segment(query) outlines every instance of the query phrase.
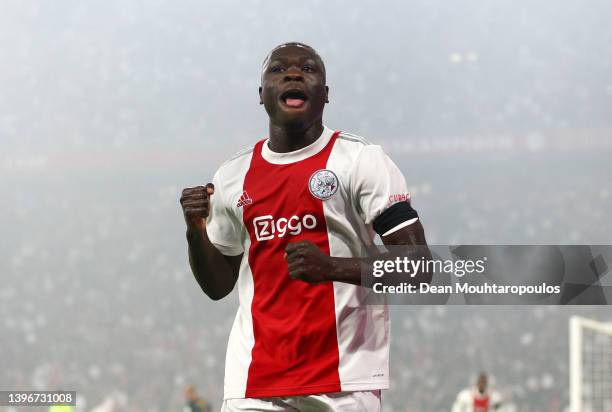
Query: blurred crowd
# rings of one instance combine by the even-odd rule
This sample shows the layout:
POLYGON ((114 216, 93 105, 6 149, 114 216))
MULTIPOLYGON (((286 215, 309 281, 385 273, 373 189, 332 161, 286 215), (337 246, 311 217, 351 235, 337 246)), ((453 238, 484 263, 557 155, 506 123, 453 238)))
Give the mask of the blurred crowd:
POLYGON ((281 42, 296 40, 312 43, 326 62, 331 102, 325 115, 331 127, 348 127, 370 138, 415 136, 525 133, 563 129, 610 129, 612 121, 609 115, 612 96, 612 55, 607 51, 612 31, 608 23, 612 7, 606 0, 596 0, 587 6, 567 0, 525 4, 504 0, 493 5, 480 1, 435 2, 423 1, 412 2, 390 1, 382 8, 371 2, 357 6, 348 1, 322 2, 295 5, 291 14, 261 0, 245 5, 233 0, 212 6, 202 1, 180 5, 164 0, 142 7, 136 2, 115 1, 51 5, 39 2, 8 6, 0 17, 5 41, 1 56, 12 64, 0 66, 0 135, 0 147, 17 147, 27 152, 35 144, 39 151, 88 146, 120 149, 145 144, 199 144, 204 139, 243 142, 259 134, 267 122, 257 96, 261 62, 270 49, 281 42))

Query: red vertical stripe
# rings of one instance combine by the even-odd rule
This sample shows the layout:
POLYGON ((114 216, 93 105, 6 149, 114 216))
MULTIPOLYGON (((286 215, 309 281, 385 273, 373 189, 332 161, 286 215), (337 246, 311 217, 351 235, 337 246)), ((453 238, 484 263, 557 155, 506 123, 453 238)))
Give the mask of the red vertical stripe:
POLYGON ((310 241, 328 255, 330 250, 322 202, 311 194, 308 187, 309 179, 314 172, 325 167, 338 133, 337 131, 323 150, 308 158, 298 162, 282 165, 268 163, 261 155, 263 140, 257 144, 244 183, 244 188, 254 202, 244 207, 243 219, 251 240, 248 258, 253 275, 254 293, 251 310, 255 343, 252 352, 252 359, 248 373, 246 397, 287 396, 340 391, 338 368, 339 359, 336 327, 333 283, 325 283, 315 285, 289 278, 284 250, 289 242, 310 241), (290 230, 297 231, 297 226, 302 226, 299 234, 289 234, 290 230), (316 218, 316 226, 311 228, 313 221, 307 214, 316 218))

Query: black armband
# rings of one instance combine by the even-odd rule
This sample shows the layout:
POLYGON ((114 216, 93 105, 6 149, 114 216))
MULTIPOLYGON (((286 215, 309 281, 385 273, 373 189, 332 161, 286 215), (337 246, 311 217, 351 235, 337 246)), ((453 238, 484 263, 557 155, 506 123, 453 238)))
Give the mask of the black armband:
POLYGON ((374 220, 373 227, 376 233, 382 236, 385 233, 400 224, 411 219, 419 217, 417 213, 411 206, 410 203, 405 201, 393 204, 374 220))

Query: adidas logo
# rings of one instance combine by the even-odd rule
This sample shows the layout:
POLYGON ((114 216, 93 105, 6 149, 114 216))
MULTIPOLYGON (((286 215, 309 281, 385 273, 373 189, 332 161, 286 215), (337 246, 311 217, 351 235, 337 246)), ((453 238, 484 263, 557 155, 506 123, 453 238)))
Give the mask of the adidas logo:
POLYGON ((243 206, 248 205, 253 203, 253 200, 251 199, 246 191, 243 191, 243 192, 239 200, 238 199, 237 207, 239 208, 243 206))

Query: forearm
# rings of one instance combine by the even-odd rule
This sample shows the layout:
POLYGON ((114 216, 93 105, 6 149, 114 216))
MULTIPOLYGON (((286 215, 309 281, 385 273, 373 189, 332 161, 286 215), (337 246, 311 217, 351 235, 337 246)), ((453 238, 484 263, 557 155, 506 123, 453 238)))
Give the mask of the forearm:
POLYGON ((193 274, 204 293, 212 299, 217 300, 222 298, 231 292, 235 284, 235 276, 231 267, 227 260, 211 242, 208 237, 205 229, 192 228, 187 230, 188 251, 190 264, 193 274))
POLYGON ((332 271, 329 275, 331 281, 342 282, 357 285, 362 285, 362 271, 367 270, 367 266, 372 267, 373 258, 349 258, 331 257, 331 261, 332 271))
MULTIPOLYGON (((376 260, 393 260, 399 257, 403 259, 405 256, 415 260, 426 259, 432 259, 426 247, 420 247, 415 249, 406 249, 406 254, 396 250, 392 253, 384 253, 375 257, 353 258, 349 258, 331 257, 331 263, 332 271, 329 276, 331 281, 341 282, 369 287, 371 287, 374 281, 385 283, 385 277, 377 278, 373 278, 373 262, 376 260)), ((405 282, 409 284, 419 285, 421 283, 431 283, 432 277, 432 273, 422 269, 415 273, 405 277, 405 282)))
POLYGON ((342 282, 367 287, 372 287, 374 283, 392 284, 398 280, 412 284, 430 283, 432 276, 428 271, 429 265, 417 264, 413 266, 416 273, 410 273, 408 277, 401 274, 403 278, 399 280, 396 275, 390 274, 381 278, 374 276, 374 262, 377 261, 402 259, 402 261, 431 261, 431 254, 427 246, 422 225, 418 221, 410 225, 399 229, 391 234, 382 236, 383 243, 387 246, 395 246, 388 252, 377 256, 348 258, 338 257, 331 257, 323 252, 311 242, 307 241, 289 243, 285 249, 285 258, 289 275, 294 279, 315 283, 330 281, 342 282))

